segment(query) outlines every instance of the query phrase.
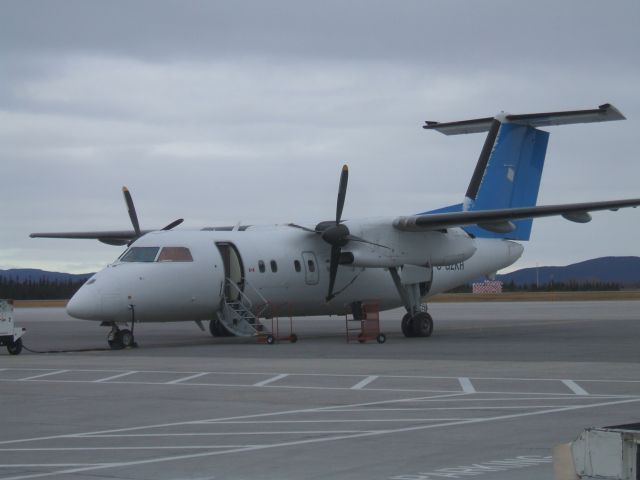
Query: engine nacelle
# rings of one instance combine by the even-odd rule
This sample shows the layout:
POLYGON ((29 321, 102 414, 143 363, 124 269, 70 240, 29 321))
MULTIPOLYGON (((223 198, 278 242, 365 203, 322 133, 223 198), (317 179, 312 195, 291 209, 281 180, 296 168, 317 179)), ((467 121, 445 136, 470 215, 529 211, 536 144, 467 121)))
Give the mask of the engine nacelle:
POLYGON ((403 265, 432 266, 446 266, 462 262, 472 257, 476 250, 475 240, 463 232, 450 230, 446 232, 401 232, 391 243, 395 248, 383 248, 362 243, 351 242, 342 252, 340 263, 357 267, 382 268, 399 267, 403 265))

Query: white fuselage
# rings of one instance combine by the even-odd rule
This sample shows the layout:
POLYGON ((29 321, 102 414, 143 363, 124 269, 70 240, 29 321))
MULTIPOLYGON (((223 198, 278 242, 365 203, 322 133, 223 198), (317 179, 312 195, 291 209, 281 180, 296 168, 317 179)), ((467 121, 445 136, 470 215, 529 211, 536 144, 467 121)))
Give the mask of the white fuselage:
POLYGON ((389 267, 398 267, 404 283, 431 282, 427 297, 443 292, 476 278, 493 273, 515 262, 522 255, 523 247, 515 242, 497 239, 473 239, 460 229, 414 233, 400 232, 389 226, 390 222, 375 219, 371 221, 350 222, 349 227, 352 233, 390 248, 351 242, 342 250, 352 253, 352 264, 339 266, 335 287, 336 297, 329 302, 325 300, 328 288, 330 246, 318 235, 284 225, 252 227, 239 230, 157 231, 149 233, 135 241, 130 247, 181 247, 190 250, 192 261, 165 261, 129 262, 117 260, 99 272, 80 288, 67 307, 69 314, 78 318, 111 322, 125 322, 131 320, 133 304, 136 322, 203 320, 211 319, 221 305, 225 292, 225 277, 243 277, 241 288, 254 305, 268 303, 270 313, 279 316, 300 316, 346 314, 353 302, 377 303, 381 311, 399 307, 402 301, 389 272, 389 267), (239 260, 235 268, 224 263, 219 245, 232 246, 239 260), (426 266, 432 266, 433 278, 426 266))

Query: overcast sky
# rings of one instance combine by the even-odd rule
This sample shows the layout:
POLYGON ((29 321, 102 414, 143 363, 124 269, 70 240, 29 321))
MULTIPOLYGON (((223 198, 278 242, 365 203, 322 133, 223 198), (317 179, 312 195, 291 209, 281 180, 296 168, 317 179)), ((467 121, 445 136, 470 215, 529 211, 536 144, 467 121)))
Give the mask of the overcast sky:
MULTIPOLYGON (((223 224, 326 220, 333 216, 341 164, 350 164, 350 180, 344 217, 410 214, 462 201, 485 135, 445 136, 420 128, 424 120, 448 121, 492 115, 504 110, 513 113, 588 108, 610 101, 628 117, 627 122, 553 127, 538 204, 640 197, 637 137, 640 131, 640 1, 618 1, 336 1, 32 1, 18 0, 0 2, 0 214, 0 268, 30 267, 73 272, 95 271, 122 251, 95 241, 28 239, 30 232, 131 228, 120 189, 125 184, 131 189, 143 228, 160 228, 176 218, 185 217, 184 229, 223 224)), ((559 218, 535 220, 532 238, 516 268, 536 265, 561 265, 604 255, 640 255, 640 210, 629 209, 613 213, 595 213, 593 222, 582 226, 559 218)))

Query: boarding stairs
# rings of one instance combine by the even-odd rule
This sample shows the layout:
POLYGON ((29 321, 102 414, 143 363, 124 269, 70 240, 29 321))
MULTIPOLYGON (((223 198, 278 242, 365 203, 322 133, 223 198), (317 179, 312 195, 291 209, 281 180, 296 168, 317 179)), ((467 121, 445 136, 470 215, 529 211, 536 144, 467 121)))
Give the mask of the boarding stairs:
POLYGON ((253 290, 258 298, 263 303, 256 305, 245 292, 233 281, 228 278, 225 281, 232 300, 225 298, 217 314, 220 324, 233 335, 243 337, 262 335, 268 335, 269 333, 263 324, 259 322, 259 317, 268 307, 268 302, 259 292, 245 280, 244 286, 253 290))

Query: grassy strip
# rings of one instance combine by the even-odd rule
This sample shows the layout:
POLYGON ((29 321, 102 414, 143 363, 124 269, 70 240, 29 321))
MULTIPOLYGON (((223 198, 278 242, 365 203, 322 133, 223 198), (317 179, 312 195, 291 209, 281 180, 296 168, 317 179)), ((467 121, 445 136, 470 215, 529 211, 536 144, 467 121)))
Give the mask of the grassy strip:
POLYGON ((626 291, 600 291, 546 292, 505 292, 501 294, 490 294, 486 293, 482 294, 461 293, 449 294, 439 294, 430 299, 429 302, 442 302, 446 303, 463 302, 505 302, 528 301, 595 301, 628 300, 640 300, 640 291, 630 290, 626 291))

